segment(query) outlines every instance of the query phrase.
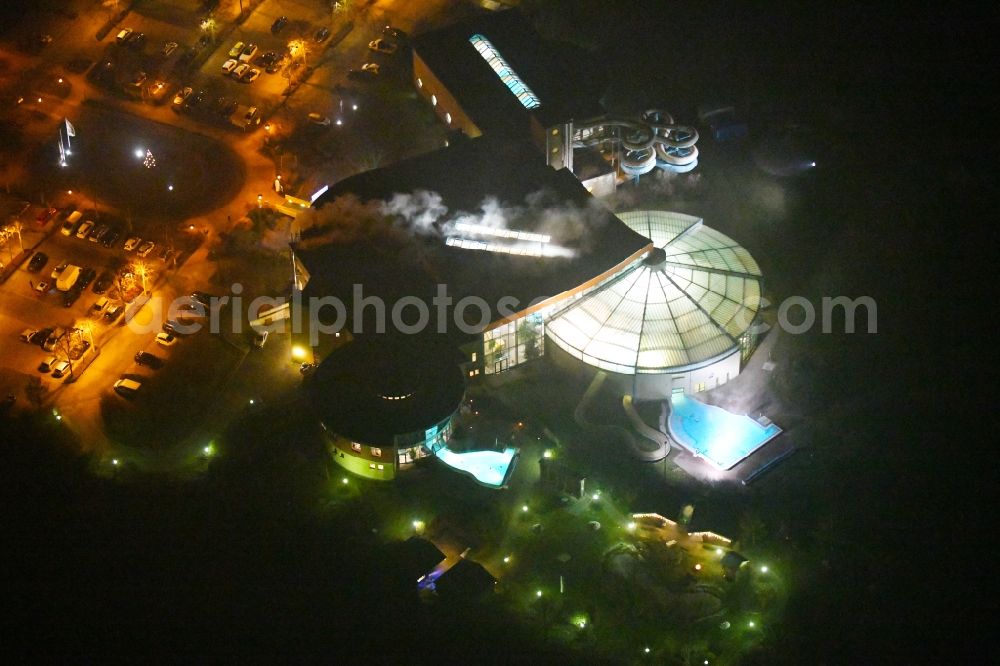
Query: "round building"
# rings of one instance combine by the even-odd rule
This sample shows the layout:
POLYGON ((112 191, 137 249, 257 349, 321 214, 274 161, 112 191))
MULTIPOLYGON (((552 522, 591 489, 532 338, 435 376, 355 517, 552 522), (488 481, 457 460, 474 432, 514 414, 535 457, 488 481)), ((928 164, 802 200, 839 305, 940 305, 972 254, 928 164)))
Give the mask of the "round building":
POLYGON ((464 399, 464 379, 457 362, 455 346, 434 342, 418 335, 396 340, 390 336, 375 336, 371 338, 359 338, 338 349, 325 359, 308 380, 307 387, 313 407, 333 447, 334 460, 350 472, 376 480, 391 480, 403 468, 420 458, 430 455, 449 439, 453 426, 452 422, 464 399))
POLYGON ((753 327, 761 302, 761 270, 749 252, 729 237, 704 225, 699 217, 664 211, 634 211, 616 214, 629 227, 651 240, 654 247, 646 256, 611 279, 554 313, 546 323, 546 335, 557 349, 571 357, 617 377, 625 390, 639 399, 660 399, 676 392, 700 392, 725 383, 739 373, 743 362, 757 345, 753 327))

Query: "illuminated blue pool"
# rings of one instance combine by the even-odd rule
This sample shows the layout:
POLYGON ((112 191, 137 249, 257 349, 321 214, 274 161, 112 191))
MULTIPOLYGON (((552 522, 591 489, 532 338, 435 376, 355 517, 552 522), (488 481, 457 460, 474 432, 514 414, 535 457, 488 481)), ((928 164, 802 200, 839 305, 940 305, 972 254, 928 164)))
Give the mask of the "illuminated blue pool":
POLYGON ((495 488, 503 487, 513 469, 513 463, 519 450, 509 447, 502 451, 491 450, 466 452, 453 452, 445 446, 441 446, 434 454, 445 464, 472 477, 481 484, 495 488))
POLYGON ((702 458, 721 469, 728 470, 782 432, 781 428, 774 424, 764 426, 746 415, 737 415, 715 406, 708 405, 683 394, 671 395, 671 410, 669 418, 669 430, 674 439, 693 454, 702 458))

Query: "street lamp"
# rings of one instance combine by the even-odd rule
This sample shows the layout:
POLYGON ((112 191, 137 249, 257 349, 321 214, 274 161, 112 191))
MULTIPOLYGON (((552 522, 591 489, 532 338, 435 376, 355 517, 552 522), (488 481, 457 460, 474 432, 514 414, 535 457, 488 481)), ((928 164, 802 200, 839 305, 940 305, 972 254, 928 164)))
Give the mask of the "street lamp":
POLYGON ((258 208, 262 208, 262 205, 263 195, 259 193, 257 196, 258 208))

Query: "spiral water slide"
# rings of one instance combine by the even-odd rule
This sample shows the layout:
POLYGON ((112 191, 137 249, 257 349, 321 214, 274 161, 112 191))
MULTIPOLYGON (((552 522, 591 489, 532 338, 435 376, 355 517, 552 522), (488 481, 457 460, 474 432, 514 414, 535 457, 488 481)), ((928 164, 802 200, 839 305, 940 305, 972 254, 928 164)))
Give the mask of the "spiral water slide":
POLYGON ((639 120, 607 116, 574 126, 574 148, 592 146, 611 140, 620 140, 622 151, 620 165, 622 171, 631 176, 643 175, 655 168, 681 173, 690 171, 697 166, 698 150, 695 144, 700 136, 694 127, 675 124, 671 115, 658 109, 644 111, 639 120), (619 130, 617 136, 611 132, 615 129, 619 130))

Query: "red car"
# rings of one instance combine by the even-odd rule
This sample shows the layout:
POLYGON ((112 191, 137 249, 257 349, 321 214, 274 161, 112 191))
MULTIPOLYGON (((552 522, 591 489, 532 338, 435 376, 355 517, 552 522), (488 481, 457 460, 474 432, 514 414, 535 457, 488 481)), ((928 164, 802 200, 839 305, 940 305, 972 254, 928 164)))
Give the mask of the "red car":
POLYGON ((56 208, 50 208, 43 208, 36 217, 36 221, 39 225, 43 225, 47 223, 58 212, 56 208))

